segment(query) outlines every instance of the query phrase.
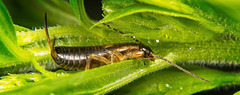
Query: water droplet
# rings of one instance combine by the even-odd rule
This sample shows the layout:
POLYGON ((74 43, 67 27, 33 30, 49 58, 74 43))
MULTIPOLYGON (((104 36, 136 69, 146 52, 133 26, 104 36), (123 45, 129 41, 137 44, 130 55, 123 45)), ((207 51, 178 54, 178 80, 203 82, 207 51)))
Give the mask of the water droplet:
POLYGON ((158 84, 158 91, 163 94, 169 91, 170 90, 169 87, 166 87, 166 84, 160 84, 162 83, 158 84))
POLYGON ((169 84, 165 84, 166 87, 169 87, 169 84))
POLYGON ((191 47, 188 49, 192 50, 194 48, 191 47))
POLYGON ((33 81, 37 78, 29 78, 29 80, 33 81))
POLYGON ((183 90, 183 87, 180 87, 180 90, 183 90))
POLYGON ((0 86, 0 90, 1 89, 7 88, 4 86, 0 86))
POLYGON ((108 12, 112 12, 112 10, 107 8, 105 10, 108 12))
POLYGON ((156 42, 159 43, 159 41, 160 40, 156 39, 156 42))
POLYGON ((52 91, 50 94, 51 95, 55 95, 52 91))
POLYGON ((148 43, 151 43, 150 39, 149 41, 148 39, 148 43))

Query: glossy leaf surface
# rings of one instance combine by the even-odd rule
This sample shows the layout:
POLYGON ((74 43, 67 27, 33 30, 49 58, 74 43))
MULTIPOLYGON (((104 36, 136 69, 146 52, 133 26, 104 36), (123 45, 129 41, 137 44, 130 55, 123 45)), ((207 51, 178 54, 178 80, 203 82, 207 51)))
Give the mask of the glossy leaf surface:
MULTIPOLYGON (((239 36, 239 20, 236 15, 240 14, 237 12, 239 1, 230 1, 230 3, 223 3, 223 1, 197 0, 162 0, 161 2, 156 0, 103 0, 103 8, 105 17, 101 20, 93 25, 90 30, 88 29, 92 23, 84 13, 82 1, 74 0, 70 2, 74 12, 81 25, 60 25, 53 27, 49 27, 50 37, 56 36, 56 46, 89 46, 128 42, 135 42, 127 36, 133 36, 152 49, 156 54, 165 58, 175 63, 191 64, 183 67, 195 74, 200 76, 210 81, 210 83, 207 83, 182 72, 173 67, 169 68, 170 64, 161 60, 157 60, 153 62, 146 60, 146 65, 137 60, 129 60, 85 71, 77 72, 71 72, 59 70, 53 73, 59 77, 51 79, 45 76, 41 77, 41 74, 35 74, 11 75, 2 77, 1 87, 2 94, 20 94, 24 93, 33 94, 37 93, 40 94, 103 94, 107 93, 114 94, 190 94, 215 88, 220 86, 231 85, 235 85, 239 84, 239 73, 223 71, 216 69, 229 69, 234 72, 234 68, 238 66, 240 61, 239 36), (112 29, 114 28, 127 34, 122 35, 112 29), (225 10, 226 9, 233 10, 234 14, 225 10), (101 24, 103 23, 109 24, 111 28, 101 24), (200 67, 194 65, 201 65, 200 67)), ((33 53, 36 59, 42 66, 48 70, 57 70, 58 66, 51 59, 48 45, 46 41, 46 37, 43 29, 29 30, 15 25, 17 33, 17 40, 12 40, 17 42, 23 50, 33 53)), ((5 64, 1 63, 1 71, 3 75, 7 73, 19 73, 32 71, 36 71, 33 67, 31 61, 19 61, 12 64, 5 64)))

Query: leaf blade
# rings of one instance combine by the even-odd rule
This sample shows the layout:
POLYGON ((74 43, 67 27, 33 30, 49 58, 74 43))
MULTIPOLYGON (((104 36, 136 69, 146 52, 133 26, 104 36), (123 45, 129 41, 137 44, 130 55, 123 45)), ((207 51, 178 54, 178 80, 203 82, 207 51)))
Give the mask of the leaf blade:
POLYGON ((81 24, 85 29, 89 29, 90 27, 91 25, 92 27, 92 22, 88 16, 87 15, 85 11, 84 4, 84 0, 70 0, 70 3, 74 12, 81 24))
POLYGON ((14 28, 13 23, 8 12, 6 8, 2 2, 1 0, 0 3, 0 16, 1 14, 0 21, 1 19, 0 26, 0 44, 1 48, 0 50, 1 52, 0 57, 1 55, 0 63, 6 63, 15 62, 20 60, 24 61, 28 60, 28 55, 24 54, 22 50, 18 47, 16 33, 14 28))

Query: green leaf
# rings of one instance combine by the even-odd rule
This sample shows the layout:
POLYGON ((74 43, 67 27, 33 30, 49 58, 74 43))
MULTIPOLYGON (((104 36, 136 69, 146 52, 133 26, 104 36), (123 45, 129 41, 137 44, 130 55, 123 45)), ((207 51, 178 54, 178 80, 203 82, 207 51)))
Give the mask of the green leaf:
POLYGON ((144 66, 142 62, 138 61, 134 61, 130 60, 132 61, 126 61, 114 64, 101 67, 96 69, 92 69, 87 71, 81 72, 64 77, 60 77, 59 79, 53 80, 47 80, 43 82, 32 85, 27 86, 5 93, 1 93, 4 94, 13 94, 13 93, 17 95, 20 94, 25 93, 30 95, 34 93, 43 94, 52 94, 50 93, 57 94, 103 94, 119 87, 137 78, 146 74, 150 71, 154 71, 157 69, 165 68, 165 67, 169 66, 169 64, 160 60, 159 63, 146 63, 149 65, 144 66), (110 71, 115 71, 113 72, 108 72, 110 71))
MULTIPOLYGON (((100 24, 109 22, 110 26, 126 33, 126 35, 135 36, 140 39, 145 39, 143 38, 152 39, 157 39, 161 41, 186 42, 208 41, 211 40, 216 39, 216 36, 221 34, 228 30, 232 25, 226 25, 226 21, 220 21, 224 17, 219 17, 210 6, 208 6, 206 2, 200 1, 189 1, 185 0, 185 1, 172 0, 171 2, 167 1, 153 1, 155 0, 145 1, 142 0, 138 1, 128 1, 129 3, 118 3, 122 1, 114 0, 116 1, 110 0, 106 0, 103 4, 103 9, 106 16, 92 27, 100 24), (152 36, 150 35, 154 33, 157 35, 152 36), (131 27, 130 29, 127 27, 131 27), (171 4, 164 4, 169 3, 171 4)), ((235 25, 234 23, 231 24, 235 25)))
POLYGON ((83 27, 87 29, 89 29, 93 24, 89 17, 87 15, 85 11, 84 4, 84 0, 70 0, 70 3, 75 14, 78 19, 83 27))
POLYGON ((24 32, 30 31, 30 29, 17 25, 14 25, 14 27, 15 31, 24 32))
MULTIPOLYGON (((146 65, 136 60, 129 60, 89 70, 80 72, 67 73, 66 76, 51 79, 44 77, 40 77, 40 82, 28 82, 29 77, 22 75, 17 76, 11 75, 8 77, 1 77, 1 79, 6 79, 12 76, 17 80, 4 82, 0 87, 6 87, 18 82, 23 84, 7 88, 8 91, 0 94, 21 94, 23 93, 30 94, 104 94, 112 91, 116 88, 124 87, 118 91, 125 91, 129 89, 129 94, 137 94, 141 93, 150 94, 192 94, 201 91, 206 90, 225 85, 239 84, 239 73, 233 73, 215 70, 202 67, 196 67, 193 64, 227 68, 227 66, 238 66, 240 62, 239 36, 239 22, 237 18, 226 12, 213 2, 207 0, 203 1, 195 0, 184 0, 180 1, 174 0, 161 2, 153 0, 146 1, 142 0, 129 0, 125 1, 119 0, 103 0, 103 6, 104 14, 106 15, 104 19, 95 24, 91 30, 88 29, 92 22, 86 16, 82 5, 83 1, 70 1, 74 11, 78 17, 83 16, 84 20, 80 20, 81 26, 76 25, 49 27, 50 38, 56 37, 56 46, 91 46, 107 44, 130 42, 134 42, 132 39, 124 36, 134 36, 142 42, 147 45, 157 54, 175 63, 188 63, 192 66, 186 69, 210 81, 210 83, 206 83, 182 72, 175 69, 168 69, 170 65, 162 60, 157 60, 153 62, 146 60, 146 65), (130 83, 132 81, 135 87, 129 88, 123 85, 130 83), (123 36, 115 31, 115 29, 127 33, 123 36), (105 23, 114 29, 108 28, 100 23, 105 23), (137 79, 138 77, 140 81, 133 81, 137 79), (83 23, 90 23, 88 24, 81 24, 83 23), (157 71, 159 72, 153 73, 151 73, 157 71)), ((16 31, 24 30, 25 32, 17 32, 18 43, 23 49, 35 54, 35 58, 42 66, 48 70, 56 70, 56 64, 52 61, 46 39, 43 29, 32 30, 27 32, 23 28, 16 31)), ((2 64, 0 70, 6 74, 10 72, 19 73, 32 71, 36 70, 32 67, 32 63, 19 61, 13 64, 2 64)), ((228 4, 222 4, 228 8, 230 7, 228 4)), ((239 7, 230 6, 234 10, 239 7)), ((39 77, 34 75, 30 78, 39 78, 39 77)), ((57 74, 61 76, 58 72, 63 72, 57 70, 57 74)), ((216 1, 216 4, 223 3, 216 1)))
POLYGON ((11 88, 18 87, 18 86, 22 86, 32 84, 35 82, 37 82, 43 79, 43 76, 41 74, 37 74, 31 73, 33 74, 10 74, 7 76, 5 76, 1 77, 0 83, 1 87, 0 90, 1 92, 5 91, 12 90, 11 88))
POLYGON ((186 43, 166 42, 160 42, 158 43, 154 41, 150 41, 151 44, 148 46, 152 47, 152 50, 156 53, 162 56, 168 55, 170 53, 169 52, 174 54, 178 56, 174 59, 177 62, 189 62, 192 64, 210 64, 208 65, 216 64, 221 66, 224 65, 229 65, 234 64, 234 66, 239 64, 240 60, 240 54, 239 47, 240 41, 234 41, 230 40, 230 41, 221 42, 217 41, 200 42, 192 43, 186 43))
MULTIPOLYGON (((107 28, 99 29, 101 28, 95 28, 96 30, 98 29, 98 32, 92 31, 87 30, 81 26, 75 25, 71 25, 73 26, 60 26, 52 27, 48 28, 50 36, 52 40, 54 35, 56 39, 56 46, 92 46, 106 44, 122 43, 127 42, 134 42, 129 38, 127 38, 122 36, 118 33, 107 28), (75 35, 80 35, 78 36, 75 35)), ((36 29, 38 30, 34 30, 25 32, 17 32, 17 36, 19 45, 25 50, 34 54, 36 60, 43 63, 39 63, 49 70, 54 69, 52 68, 57 68, 56 64, 52 61, 50 54, 50 50, 46 40, 46 36, 45 31, 44 29, 36 29), (44 60, 48 60, 47 62, 44 60), (50 59, 50 63, 48 63, 49 61, 50 59)), ((26 62, 18 62, 10 64, 1 64, 2 66, 0 70, 2 74, 7 74, 8 72, 12 72, 17 73, 15 72, 21 73, 31 71, 31 70, 36 71, 32 66, 31 62, 30 61, 32 60, 30 60, 26 62)))
MULTIPOLYGON (((0 63, 9 63, 19 61, 19 60, 24 61, 28 60, 28 55, 24 53, 23 52, 18 46, 17 41, 16 33, 14 29, 14 27, 12 21, 6 8, 3 4, 1 0, 0 3, 0 16, 1 14, 0 21, 0 47, 1 45, 0 52, 0 63)), ((1 67, 3 65, 1 64, 0 64, 1 67)))
POLYGON ((235 93, 233 94, 235 95, 240 95, 240 91, 239 91, 235 93))
POLYGON ((33 29, 38 28, 43 26, 44 20, 44 13, 47 13, 48 17, 48 26, 63 25, 79 25, 79 21, 78 20, 75 16, 72 10, 70 5, 67 1, 63 0, 37 0, 33 1, 31 0, 27 0, 24 2, 23 2, 20 0, 3 0, 3 1, 9 12, 11 16, 14 23, 15 24, 26 27, 26 28, 33 29))
POLYGON ((155 72, 144 77, 140 78, 129 84, 124 86, 116 91, 110 92, 110 94, 117 94, 121 95, 126 94, 130 95, 155 94, 168 95, 179 94, 184 95, 188 95, 202 91, 215 88, 221 86, 238 84, 240 83, 240 79, 235 76, 239 76, 239 73, 224 72, 222 71, 196 66, 184 66, 184 68, 185 68, 192 72, 201 76, 202 76, 210 81, 210 83, 201 83, 203 82, 197 80, 193 77, 191 77, 183 72, 180 71, 175 68, 170 68, 155 72))
MULTIPOLYGON (((13 93, 15 94, 20 93, 37 93, 46 94, 53 93, 57 94, 61 93, 70 94, 83 94, 96 93, 101 94, 106 93, 112 90, 122 86, 140 77, 157 70, 162 69, 169 66, 169 64, 158 59, 156 63, 147 63, 148 65, 144 66, 143 63, 136 61, 126 61, 93 69, 88 71, 81 72, 61 78, 52 80, 46 80, 42 82, 36 84, 26 83, 30 86, 23 86, 10 92, 7 92, 3 94, 9 94, 13 93), (115 72, 108 72, 113 71, 115 72)), ((212 60, 217 59, 221 56, 221 58, 227 58, 229 56, 229 60, 234 60, 236 61, 240 59, 233 59, 239 57, 239 53, 232 53, 239 47, 233 46, 238 44, 238 42, 229 44, 231 43, 226 42, 229 46, 226 45, 220 46, 223 43, 219 43, 213 42, 208 44, 204 43, 195 43, 191 44, 187 43, 183 44, 169 43, 160 43, 152 42, 150 46, 154 48, 151 48, 159 54, 170 60, 173 59, 173 60, 186 61, 182 59, 191 60, 198 60, 193 58, 199 58, 200 56, 193 54, 200 54, 206 57, 210 54, 219 56, 214 57, 210 57, 209 60, 212 59, 212 60), (229 52, 226 52, 226 47, 232 47, 229 52), (201 52, 207 50, 211 51, 211 49, 216 51, 210 52, 201 52), (167 55, 171 51, 171 55, 167 55), (225 53, 220 53, 225 50, 225 53), (227 54, 231 54, 232 56, 226 55, 227 54), (193 49, 189 51, 190 47, 193 49), (206 46, 208 48, 202 48, 206 46)), ((102 44, 119 43, 113 41, 121 41, 123 39, 119 33, 107 31, 108 29, 97 32, 90 31, 86 30, 82 27, 78 26, 58 26, 49 28, 49 31, 51 36, 55 35, 57 39, 56 39, 60 46, 71 45, 75 46, 84 45, 82 46, 102 44), (80 37, 88 36, 90 39, 87 41, 82 38, 76 37, 73 35, 84 35, 80 37), (107 40, 113 40, 106 42, 98 41, 98 39, 107 40), (76 42, 76 39, 80 39, 80 42, 76 42), (75 32, 80 31, 82 32, 75 32)), ((46 41, 43 41, 45 37, 43 28, 35 31, 23 32, 19 32, 18 36, 23 34, 28 33, 27 35, 34 35, 34 33, 38 33, 38 37, 28 36, 24 37, 27 39, 32 38, 32 40, 39 38, 43 39, 36 42, 42 41, 42 43, 38 43, 32 42, 34 44, 23 44, 24 48, 37 54, 36 59, 40 60, 51 59, 49 52, 48 45, 46 45, 46 41), (43 52, 47 52, 43 55, 39 55, 43 52)), ((186 78, 191 78, 191 81, 197 82, 204 82, 198 79, 192 77, 186 74, 182 74, 185 76, 179 75, 179 77, 186 78)), ((211 79, 210 76, 206 77, 205 73, 201 74, 201 70, 195 73, 207 79, 211 79)), ((161 79, 169 79, 167 77, 161 79)), ((19 40, 24 42, 24 39, 19 40)), ((211 89, 210 88, 203 88, 205 89, 211 89)), ((164 74, 160 75, 164 77, 164 74)), ((169 73, 164 73, 167 75, 169 73)), ((200 87, 201 85, 197 85, 200 87)), ((216 86, 212 86, 212 88, 216 86)), ((193 90, 193 92, 197 90, 193 90)), ((128 41, 128 39, 125 40, 128 41)))
MULTIPOLYGON (((1 32, 4 36, 8 36, 10 40, 14 40, 12 42, 16 43, 16 38, 17 40, 16 36, 16 32, 15 34, 13 24, 12 22, 9 14, 6 8, 1 1, 0 3, 1 7, 0 5, 1 11, 0 9, 1 17, 1 24, 0 22, 1 25, 0 30, 1 28, 1 32)), ((0 40, 5 40, 1 37, 2 39, 0 40)))

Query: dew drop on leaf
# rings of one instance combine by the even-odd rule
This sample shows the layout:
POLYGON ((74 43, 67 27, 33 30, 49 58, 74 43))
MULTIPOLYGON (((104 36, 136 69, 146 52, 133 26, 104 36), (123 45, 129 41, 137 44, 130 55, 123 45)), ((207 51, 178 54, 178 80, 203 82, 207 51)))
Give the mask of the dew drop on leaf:
POLYGON ((169 84, 166 84, 166 87, 169 87, 169 84))
POLYGON ((167 88, 166 85, 170 86, 167 84, 159 83, 158 85, 158 89, 159 93, 164 94, 170 90, 168 86, 167 88))
POLYGON ((183 87, 180 87, 180 90, 183 90, 183 87))
POLYGON ((105 10, 108 12, 112 12, 112 10, 107 8, 105 10))

